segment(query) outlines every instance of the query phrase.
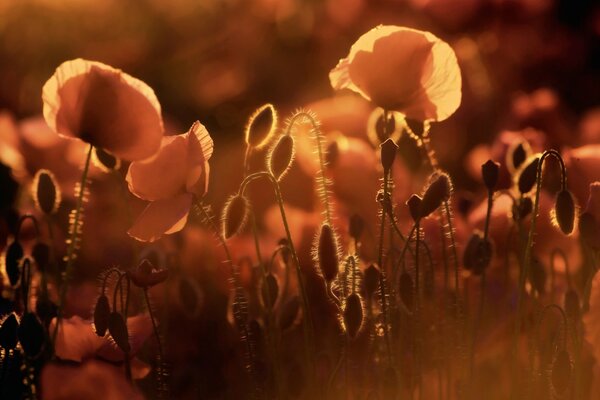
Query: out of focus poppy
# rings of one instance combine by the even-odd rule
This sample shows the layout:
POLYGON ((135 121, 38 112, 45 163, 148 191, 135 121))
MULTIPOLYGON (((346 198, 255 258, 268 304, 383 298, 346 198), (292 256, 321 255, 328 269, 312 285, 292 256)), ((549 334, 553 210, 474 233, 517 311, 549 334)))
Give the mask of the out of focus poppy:
POLYGON ((165 281, 168 277, 168 270, 164 269, 157 269, 147 260, 143 260, 136 268, 128 272, 129 278, 130 276, 132 282, 137 286, 143 288, 154 286, 165 281))

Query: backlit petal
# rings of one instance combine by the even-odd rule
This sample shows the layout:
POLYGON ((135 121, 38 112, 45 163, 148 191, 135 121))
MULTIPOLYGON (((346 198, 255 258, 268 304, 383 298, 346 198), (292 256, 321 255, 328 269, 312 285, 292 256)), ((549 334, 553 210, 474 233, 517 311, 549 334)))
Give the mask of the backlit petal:
POLYGON ((131 237, 141 241, 151 242, 157 240, 164 234, 169 234, 174 233, 180 230, 185 226, 191 205, 193 196, 188 193, 184 193, 175 197, 153 202, 148 205, 128 232, 131 237))

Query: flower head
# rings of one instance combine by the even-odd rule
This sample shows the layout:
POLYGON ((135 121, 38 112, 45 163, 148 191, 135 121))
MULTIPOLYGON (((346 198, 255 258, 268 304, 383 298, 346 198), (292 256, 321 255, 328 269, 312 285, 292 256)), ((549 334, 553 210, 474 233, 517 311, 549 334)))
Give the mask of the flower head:
POLYGON ((163 137, 160 149, 156 155, 150 159, 131 163, 126 178, 130 190, 135 196, 151 202, 142 213, 129 231, 129 235, 141 241, 153 241, 159 238, 163 233, 175 233, 185 226, 194 195, 200 199, 205 193, 208 187, 209 167, 208 161, 212 155, 213 149, 213 142, 207 130, 200 122, 196 121, 186 134, 163 137))
POLYGON ((42 92, 44 117, 48 125, 61 136, 79 139, 92 145, 106 150, 120 158, 133 161, 150 157, 158 150, 163 133, 163 127, 160 105, 152 89, 141 81, 105 64, 81 59, 66 61, 58 67, 53 75, 45 84, 42 92))
POLYGON ((455 54, 449 45, 430 33, 398 26, 378 26, 363 35, 353 44, 347 57, 339 61, 338 65, 329 73, 332 87, 337 90, 347 88, 360 94, 380 107, 392 111, 399 111, 409 118, 423 121, 428 120, 442 121, 453 114, 460 104, 461 98, 461 76, 455 54))

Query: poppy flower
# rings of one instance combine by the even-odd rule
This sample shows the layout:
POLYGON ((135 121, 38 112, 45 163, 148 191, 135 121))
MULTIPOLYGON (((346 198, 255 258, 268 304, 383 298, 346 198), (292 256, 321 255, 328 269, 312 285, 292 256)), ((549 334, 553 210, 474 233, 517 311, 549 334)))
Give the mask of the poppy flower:
POLYGON ((163 137, 160 149, 156 155, 150 159, 131 163, 126 178, 130 190, 134 195, 144 200, 151 201, 128 232, 129 235, 141 241, 155 241, 163 235, 180 231, 185 225, 194 196, 201 198, 208 188, 209 166, 208 161, 213 153, 213 142, 207 130, 200 122, 196 121, 186 133, 178 135, 163 137))
POLYGON ((143 288, 151 287, 163 282, 168 278, 168 270, 164 269, 157 269, 147 260, 143 260, 138 266, 138 267, 128 272, 128 274, 132 282, 137 286, 143 288))
POLYGON ((147 158, 153 155, 159 148, 164 129, 161 114, 161 107, 152 89, 143 82, 107 65, 97 62, 79 59, 64 62, 58 67, 53 75, 45 84, 42 92, 44 117, 48 125, 62 137, 77 138, 94 146, 101 148, 122 159, 133 161, 147 158))
POLYGON ((384 109, 400 112, 409 118, 423 121, 427 120, 442 121, 453 114, 461 103, 461 76, 455 53, 449 45, 430 33, 398 26, 378 26, 363 35, 355 42, 346 58, 342 59, 329 75, 332 87, 337 90, 346 88, 358 93, 384 109))

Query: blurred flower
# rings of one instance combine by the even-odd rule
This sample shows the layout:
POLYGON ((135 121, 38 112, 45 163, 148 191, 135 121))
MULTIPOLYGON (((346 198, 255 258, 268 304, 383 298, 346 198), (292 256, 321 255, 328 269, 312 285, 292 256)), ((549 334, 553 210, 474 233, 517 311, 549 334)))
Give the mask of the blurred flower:
POLYGON ((105 64, 79 59, 74 59, 61 64, 53 75, 44 85, 42 95, 44 106, 43 112, 47 123, 57 133, 66 137, 76 138, 108 151, 120 158, 127 160, 140 160, 150 157, 159 149, 163 128, 160 105, 152 89, 143 82, 105 64))
POLYGON ((208 161, 213 153, 213 142, 207 130, 200 122, 196 121, 191 127, 187 133, 163 138, 159 152, 151 159, 132 163, 129 168, 126 179, 130 190, 135 196, 151 202, 142 213, 129 231, 129 235, 141 241, 154 241, 164 234, 170 234, 181 230, 185 225, 194 196, 201 198, 208 188, 209 168, 208 161))
POLYGON ((352 47, 347 58, 342 59, 330 73, 331 86, 337 90, 347 88, 355 91, 384 109, 398 111, 413 119, 442 121, 453 114, 461 103, 461 75, 454 52, 449 45, 430 33, 397 26, 378 26, 360 37, 352 47))
POLYGON ((168 277, 168 270, 164 269, 157 269, 147 260, 143 260, 136 268, 128 272, 128 274, 132 282, 137 286, 143 288, 154 286, 165 281, 168 277))

